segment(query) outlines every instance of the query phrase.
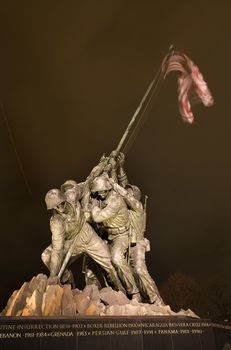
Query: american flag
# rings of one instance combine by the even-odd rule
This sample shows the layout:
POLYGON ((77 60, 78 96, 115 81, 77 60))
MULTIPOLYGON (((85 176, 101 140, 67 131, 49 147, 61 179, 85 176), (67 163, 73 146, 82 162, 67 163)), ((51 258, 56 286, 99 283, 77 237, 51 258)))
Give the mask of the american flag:
POLYGON ((178 95, 179 107, 180 113, 184 121, 189 123, 193 123, 194 117, 191 107, 192 103, 201 102, 206 106, 211 106, 214 101, 210 91, 198 67, 194 64, 192 60, 184 54, 180 52, 173 52, 168 55, 165 58, 162 64, 162 72, 165 78, 170 72, 174 71, 178 71, 178 95))

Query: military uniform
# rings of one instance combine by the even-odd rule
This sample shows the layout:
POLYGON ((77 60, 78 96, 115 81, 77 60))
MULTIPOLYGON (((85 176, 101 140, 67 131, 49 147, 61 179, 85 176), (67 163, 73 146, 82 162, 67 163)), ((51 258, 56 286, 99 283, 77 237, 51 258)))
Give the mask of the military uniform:
POLYGON ((50 220, 50 227, 52 235, 52 244, 43 251, 42 255, 42 259, 46 266, 49 268, 51 277, 52 276, 58 275, 63 261, 69 249, 75 240, 73 252, 68 265, 69 265, 84 253, 88 255, 104 269, 107 273, 110 281, 114 284, 116 289, 122 289, 122 287, 115 270, 111 262, 111 255, 107 244, 98 236, 94 230, 86 221, 79 202, 74 206, 67 202, 64 202, 68 208, 62 212, 58 212, 55 209, 55 213, 50 220))
POLYGON ((163 303, 162 299, 159 293, 156 285, 149 273, 146 264, 145 256, 146 252, 150 250, 150 245, 149 240, 144 237, 146 214, 144 209, 142 203, 126 190, 117 184, 113 184, 113 186, 120 194, 124 199, 129 209, 129 213, 131 226, 131 239, 130 260, 131 266, 132 266, 137 283, 140 289, 141 294, 148 298, 151 303, 163 303))
MULTIPOLYGON (((129 242, 129 229, 130 225, 129 218, 129 213, 125 202, 122 197, 113 190, 110 190, 111 187, 107 187, 108 194, 104 200, 100 201, 97 205, 93 205, 91 213, 93 221, 97 223, 102 223, 106 230, 108 234, 108 239, 111 250, 111 256, 112 262, 115 267, 120 278, 123 282, 127 293, 131 295, 138 294, 139 292, 134 279, 131 268, 128 263, 126 259, 126 254, 128 250, 129 242)), ((93 181, 93 186, 96 191, 97 189, 94 185, 93 181)), ((101 180, 96 178, 95 181, 101 180)))

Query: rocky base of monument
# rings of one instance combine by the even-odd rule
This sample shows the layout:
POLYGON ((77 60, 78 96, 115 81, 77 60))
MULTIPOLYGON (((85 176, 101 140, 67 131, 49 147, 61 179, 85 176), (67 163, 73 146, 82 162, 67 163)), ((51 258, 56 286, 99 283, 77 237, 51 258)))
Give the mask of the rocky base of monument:
POLYGON ((1 312, 1 316, 23 316, 27 317, 36 316, 76 316, 80 315, 85 316, 168 316, 172 315, 179 316, 199 317, 194 312, 189 309, 180 311, 176 313, 172 311, 169 305, 160 305, 141 303, 135 300, 129 300, 124 293, 115 291, 111 287, 107 287, 100 290, 94 285, 88 285, 82 291, 78 289, 72 289, 70 284, 61 285, 56 277, 52 278, 43 274, 39 274, 32 278, 30 282, 25 282, 19 290, 14 291, 9 299, 5 309, 1 312))

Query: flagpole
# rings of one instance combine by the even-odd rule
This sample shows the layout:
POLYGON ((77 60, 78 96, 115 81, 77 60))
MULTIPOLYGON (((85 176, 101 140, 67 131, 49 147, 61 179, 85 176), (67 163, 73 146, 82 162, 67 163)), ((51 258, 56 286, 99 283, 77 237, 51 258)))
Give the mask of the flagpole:
POLYGON ((116 149, 116 153, 118 154, 121 150, 123 146, 128 134, 136 120, 139 113, 146 99, 154 84, 155 80, 155 77, 150 84, 148 88, 145 93, 145 94, 142 99, 139 105, 131 119, 116 149))
MULTIPOLYGON (((158 78, 161 73, 162 73, 161 70, 163 63, 167 57, 171 54, 174 49, 173 45, 170 45, 168 53, 165 57, 161 64, 161 65, 157 72, 155 76, 149 85, 140 103, 132 117, 122 137, 119 142, 115 151, 116 156, 123 148, 125 141, 127 138, 132 127, 135 123, 140 112, 152 89, 154 88, 156 90, 159 84, 159 80, 158 78)), ((153 95, 153 93, 150 97, 148 103, 151 99, 153 95)), ((128 142, 129 138, 127 141, 128 142)))

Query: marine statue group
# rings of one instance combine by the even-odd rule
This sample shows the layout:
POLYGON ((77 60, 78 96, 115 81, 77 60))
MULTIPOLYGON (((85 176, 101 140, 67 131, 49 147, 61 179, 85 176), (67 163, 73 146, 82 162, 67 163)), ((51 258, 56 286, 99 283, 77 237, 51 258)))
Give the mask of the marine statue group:
POLYGON ((213 98, 198 68, 189 57, 181 52, 175 51, 172 44, 163 60, 157 74, 151 82, 129 123, 115 151, 108 157, 103 156, 98 165, 94 167, 85 182, 79 183, 73 180, 68 180, 58 189, 52 189, 47 193, 45 198, 47 209, 53 209, 53 214, 50 220, 50 227, 52 235, 52 243, 42 252, 42 260, 48 268, 51 276, 59 276, 61 283, 73 283, 74 279, 70 267, 73 262, 82 255, 84 255, 83 271, 85 275, 86 284, 95 284, 100 288, 104 285, 110 286, 125 293, 131 299, 135 299, 139 302, 146 302, 161 305, 163 302, 154 281, 150 275, 146 266, 145 253, 151 249, 148 239, 144 237, 146 224, 146 196, 143 205, 141 201, 141 192, 139 188, 129 183, 124 167, 124 154, 120 152, 129 142, 153 96, 156 92, 161 78, 165 78, 170 72, 174 71, 178 73, 179 108, 182 119, 192 124, 194 118, 191 108, 191 92, 194 91, 199 100, 206 106, 212 106, 213 98))
POLYGON ((110 286, 116 290, 124 292, 131 299, 135 299, 139 302, 155 303, 159 305, 163 304, 156 285, 149 273, 146 265, 145 256, 146 252, 150 250, 150 242, 144 237, 146 222, 146 197, 143 205, 141 201, 141 192, 138 187, 130 184, 124 168, 124 154, 113 151, 110 157, 102 157, 98 165, 94 167, 85 182, 78 183, 73 180, 69 180, 62 184, 60 189, 52 189, 46 194, 45 199, 47 209, 52 209, 53 213, 50 219, 50 228, 52 236, 52 243, 42 252, 42 260, 49 270, 51 276, 59 276, 62 283, 74 283, 73 275, 70 266, 83 254, 83 268, 86 284, 96 284, 100 289, 104 286, 110 286))

